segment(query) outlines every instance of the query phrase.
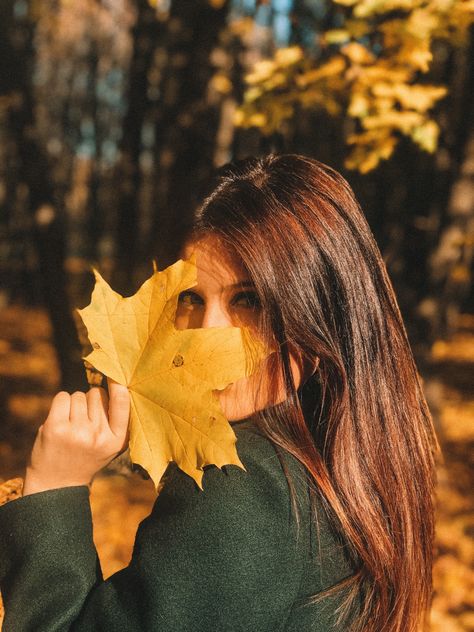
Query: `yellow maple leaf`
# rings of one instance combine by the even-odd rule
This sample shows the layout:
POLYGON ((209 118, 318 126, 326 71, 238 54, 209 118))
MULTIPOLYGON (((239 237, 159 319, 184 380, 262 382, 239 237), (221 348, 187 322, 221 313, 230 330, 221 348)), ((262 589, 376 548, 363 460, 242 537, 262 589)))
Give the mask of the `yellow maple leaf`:
POLYGON ((223 413, 215 390, 221 390, 242 377, 250 375, 263 357, 263 345, 252 337, 247 328, 219 327, 177 330, 174 323, 179 294, 196 284, 196 267, 193 261, 180 260, 162 272, 156 271, 133 296, 124 298, 112 289, 95 269, 96 282, 90 304, 78 312, 86 326, 93 351, 85 359, 98 370, 129 389, 131 400, 130 431, 130 459, 146 469, 157 487, 169 463, 173 461, 202 488, 203 467, 208 464, 223 465, 232 464, 243 467, 236 450, 236 436, 223 413))

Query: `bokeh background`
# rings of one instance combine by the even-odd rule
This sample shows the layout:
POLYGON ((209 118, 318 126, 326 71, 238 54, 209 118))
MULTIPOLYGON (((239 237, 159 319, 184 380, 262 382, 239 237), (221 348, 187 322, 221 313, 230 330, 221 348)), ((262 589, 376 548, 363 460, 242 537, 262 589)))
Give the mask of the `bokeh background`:
MULTIPOLYGON (((37 430, 57 389, 87 389, 86 373, 81 358, 87 345, 73 310, 88 304, 93 283, 90 266, 96 266, 119 293, 130 295, 151 272, 154 259, 162 269, 176 258, 186 223, 213 169, 232 159, 278 151, 302 153, 317 158, 342 172, 354 189, 377 239, 396 291, 439 436, 440 448, 435 592, 431 618, 433 632, 474 631, 472 553, 472 447, 474 440, 474 327, 472 279, 474 220, 474 3, 468 0, 80 0, 0 0, 0 483, 21 476, 37 430)), ((148 514, 155 495, 151 483, 119 463, 95 478, 92 491, 96 541, 106 577, 128 563, 137 523, 148 514)), ((16 493, 15 480, 3 486, 3 497, 16 493)))

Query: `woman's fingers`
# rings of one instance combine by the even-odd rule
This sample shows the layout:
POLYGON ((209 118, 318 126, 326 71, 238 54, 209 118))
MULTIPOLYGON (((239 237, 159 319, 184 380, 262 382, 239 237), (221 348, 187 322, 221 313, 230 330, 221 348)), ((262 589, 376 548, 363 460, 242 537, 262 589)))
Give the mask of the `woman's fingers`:
POLYGON ((46 419, 38 431, 38 435, 41 436, 45 433, 48 434, 55 433, 64 429, 69 425, 71 406, 71 395, 65 391, 61 391, 54 396, 50 408, 48 415, 46 419))
POLYGON ((64 423, 69 423, 91 429, 95 428, 94 433, 100 433, 105 441, 112 441, 115 450, 120 451, 125 447, 128 439, 128 429, 130 410, 130 398, 128 389, 109 378, 108 382, 109 388, 109 397, 103 388, 96 387, 92 388, 86 393, 78 391, 71 395, 66 392, 60 392, 54 397, 48 418, 45 423, 46 427, 51 430, 55 428, 59 430, 59 426, 64 423))
POLYGON ((108 377, 109 403, 109 409, 108 407, 110 429, 117 438, 125 443, 128 432, 128 426, 130 410, 130 397, 127 387, 121 385, 108 377))
POLYGON ((64 391, 58 392, 53 399, 48 417, 54 421, 75 422, 88 422, 90 421, 99 422, 107 419, 108 409, 108 397, 105 389, 98 387, 93 387, 86 393, 79 391, 75 392, 71 395, 64 391))
POLYGON ((50 409, 48 416, 49 419, 53 419, 59 421, 68 421, 70 417, 71 397, 68 392, 62 391, 55 395, 52 401, 50 409))
POLYGON ((86 395, 88 412, 88 416, 91 421, 98 423, 107 419, 108 409, 108 397, 104 388, 100 387, 93 387, 88 391, 86 395))
POLYGON ((88 421, 88 408, 86 394, 80 391, 75 391, 70 397, 70 407, 69 420, 74 423, 75 422, 88 421))

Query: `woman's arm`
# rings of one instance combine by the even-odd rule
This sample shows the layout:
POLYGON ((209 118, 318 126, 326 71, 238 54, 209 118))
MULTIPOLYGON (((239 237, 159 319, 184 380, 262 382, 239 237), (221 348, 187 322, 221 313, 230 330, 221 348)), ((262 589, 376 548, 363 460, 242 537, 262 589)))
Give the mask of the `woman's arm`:
POLYGON ((35 494, 12 502, 0 508, 0 529, 1 555, 0 582, 5 602, 5 632, 111 631, 206 632, 283 630, 300 583, 302 565, 301 548, 296 545, 287 484, 275 453, 269 442, 250 431, 238 432, 238 450, 247 472, 231 465, 222 470, 212 466, 206 468, 203 480, 204 491, 199 490, 193 480, 171 464, 166 483, 150 515, 139 527, 130 565, 106 581, 102 580, 93 542, 87 486, 72 487, 35 494))
POLYGON ((5 611, 5 616, 2 631, 69 631, 71 622, 77 617, 88 594, 94 585, 102 580, 101 569, 92 538, 92 524, 89 500, 89 488, 85 486, 68 487, 32 494, 5 504, 0 509, 0 585, 5 611))

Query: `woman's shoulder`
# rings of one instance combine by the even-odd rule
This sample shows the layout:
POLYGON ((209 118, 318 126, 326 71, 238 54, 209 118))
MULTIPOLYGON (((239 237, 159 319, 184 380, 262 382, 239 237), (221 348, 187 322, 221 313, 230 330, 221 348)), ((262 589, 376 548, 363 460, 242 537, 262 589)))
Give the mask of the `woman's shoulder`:
MULTIPOLYGON (((225 465, 220 468, 214 465, 205 466, 202 481, 202 489, 174 463, 170 463, 165 475, 162 489, 153 507, 150 517, 145 522, 153 529, 166 529, 168 525, 175 530, 177 522, 198 538, 205 539, 219 538, 221 542, 227 538, 238 539, 244 550, 250 540, 263 543, 265 538, 296 551, 296 526, 288 481, 276 450, 271 441, 264 437, 251 422, 234 424, 237 452, 244 468, 234 465, 225 465)), ((302 479, 303 473, 291 463, 294 472, 302 479)))
POLYGON ((147 539, 151 547, 166 534, 173 533, 174 542, 184 541, 186 550, 200 551, 204 548, 207 556, 227 559, 240 566, 261 564, 268 569, 281 566, 287 574, 289 582, 299 586, 302 594, 315 594, 353 573, 345 558, 344 548, 330 523, 323 503, 316 497, 316 504, 311 503, 306 471, 296 458, 284 450, 280 450, 250 422, 234 424, 238 455, 246 470, 232 464, 219 468, 213 465, 205 467, 201 491, 194 480, 172 463, 168 468, 163 489, 157 499, 150 517, 146 521, 151 537, 147 539))
POLYGON ((293 491, 294 499, 298 501, 298 507, 303 511, 309 507, 308 473, 303 465, 291 454, 286 450, 278 446, 270 439, 251 421, 246 421, 234 427, 237 438, 237 449, 240 457, 245 466, 247 471, 256 481, 270 483, 264 487, 267 492, 279 493, 286 503, 291 502, 293 491))
MULTIPOLYGON (((297 486, 304 490, 304 473, 295 459, 285 454, 281 462, 274 444, 248 422, 234 425, 238 454, 245 469, 232 465, 218 467, 211 465, 205 467, 201 490, 193 479, 172 463, 168 468, 163 488, 156 501, 150 516, 141 523, 135 544, 132 565, 142 577, 148 577, 153 590, 161 593, 172 585, 174 601, 186 603, 182 595, 191 594, 193 599, 192 612, 194 619, 197 611, 203 610, 212 629, 244 629, 269 630, 286 629, 286 623, 299 622, 303 615, 309 616, 307 608, 301 610, 297 605, 300 599, 321 590, 321 566, 317 555, 312 559, 319 571, 315 578, 307 572, 308 559, 311 554, 308 503, 302 509, 298 531, 285 472, 285 466, 297 477, 297 486)), ((318 612, 312 612, 313 621, 318 619, 318 612)), ((189 616, 189 612, 180 612, 181 617, 189 616)))
POLYGON ((291 497, 287 474, 291 476, 291 481, 296 484, 298 500, 303 504, 307 495, 306 478, 303 466, 290 454, 277 448, 257 427, 250 419, 233 424, 236 440, 237 451, 244 468, 234 465, 225 465, 220 468, 214 465, 205 466, 201 490, 192 479, 181 471, 175 464, 171 463, 164 478, 164 487, 161 495, 173 497, 174 503, 180 498, 188 503, 198 502, 203 505, 225 511, 231 506, 237 507, 241 510, 263 510, 272 507, 288 523, 291 497))

